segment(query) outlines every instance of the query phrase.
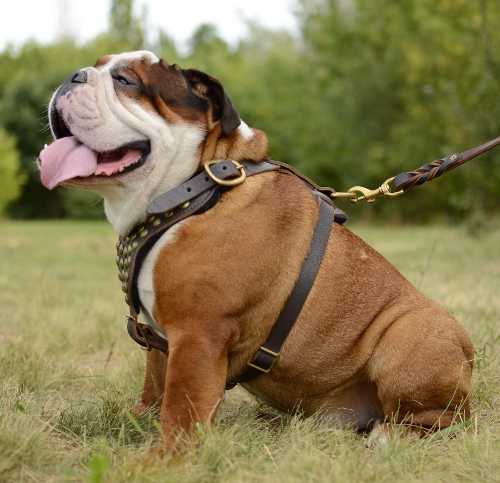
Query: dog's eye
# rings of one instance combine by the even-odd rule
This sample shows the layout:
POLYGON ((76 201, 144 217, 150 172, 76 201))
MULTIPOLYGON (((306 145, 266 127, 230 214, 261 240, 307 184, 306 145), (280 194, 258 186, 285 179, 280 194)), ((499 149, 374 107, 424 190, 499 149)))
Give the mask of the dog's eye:
POLYGON ((132 85, 133 83, 131 82, 126 78, 120 75, 115 75, 117 76, 113 76, 114 79, 121 83, 125 85, 132 85))

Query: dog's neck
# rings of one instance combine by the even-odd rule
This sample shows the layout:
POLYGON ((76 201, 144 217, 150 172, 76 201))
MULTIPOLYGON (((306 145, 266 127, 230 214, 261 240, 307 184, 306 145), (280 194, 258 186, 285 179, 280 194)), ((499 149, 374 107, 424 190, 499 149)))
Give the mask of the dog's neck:
POLYGON ((204 134, 201 130, 181 126, 173 129, 177 131, 171 139, 164 143, 153 143, 150 155, 155 162, 151 164, 150 171, 146 178, 139 176, 130 180, 126 185, 116 184, 103 186, 100 194, 105 198, 104 207, 107 218, 117 233, 124 236, 136 225, 142 222, 146 217, 146 209, 154 198, 180 185, 194 175, 198 168, 199 162, 197 151, 204 134), (161 147, 169 145, 168 149, 161 147))
POLYGON ((267 157, 267 138, 263 132, 249 128, 243 121, 239 127, 222 141, 209 148, 206 141, 208 137, 203 129, 193 129, 193 126, 181 125, 173 128, 168 132, 169 139, 165 139, 158 143, 152 143, 152 149, 150 155, 155 162, 151 164, 150 172, 145 179, 143 173, 137 172, 138 176, 129 178, 127 185, 118 183, 99 186, 99 193, 105 199, 104 207, 107 218, 117 233, 124 236, 147 218, 146 210, 150 203, 158 196, 178 186, 189 179, 196 173, 203 161, 215 158, 229 158, 239 161, 246 159, 258 161, 267 157), (168 149, 161 148, 168 145, 168 149))

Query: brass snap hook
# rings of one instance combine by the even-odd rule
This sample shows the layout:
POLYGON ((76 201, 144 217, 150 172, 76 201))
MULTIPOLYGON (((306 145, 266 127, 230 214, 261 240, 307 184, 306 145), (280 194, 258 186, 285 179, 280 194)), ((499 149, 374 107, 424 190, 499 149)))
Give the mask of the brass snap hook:
POLYGON ((340 198, 347 198, 350 202, 355 204, 361 201, 366 201, 369 203, 373 203, 377 197, 381 196, 388 197, 396 197, 405 193, 402 189, 396 192, 392 192, 389 184, 396 178, 394 177, 388 179, 377 189, 373 190, 360 186, 355 186, 349 189, 347 193, 332 193, 331 196, 333 199, 340 198), (356 194, 361 192, 361 195, 356 194))

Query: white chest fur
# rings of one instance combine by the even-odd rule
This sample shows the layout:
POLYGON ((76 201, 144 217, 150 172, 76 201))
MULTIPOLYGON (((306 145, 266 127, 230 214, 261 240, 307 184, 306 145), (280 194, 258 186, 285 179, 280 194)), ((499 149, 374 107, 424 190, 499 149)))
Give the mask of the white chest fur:
POLYGON ((141 305, 142 322, 151 326, 156 333, 166 339, 166 334, 163 328, 158 325, 153 316, 153 309, 155 302, 154 268, 158 260, 158 256, 164 247, 175 242, 175 236, 180 227, 190 219, 187 219, 180 222, 168 229, 160 238, 146 256, 140 270, 138 281, 138 292, 141 305))

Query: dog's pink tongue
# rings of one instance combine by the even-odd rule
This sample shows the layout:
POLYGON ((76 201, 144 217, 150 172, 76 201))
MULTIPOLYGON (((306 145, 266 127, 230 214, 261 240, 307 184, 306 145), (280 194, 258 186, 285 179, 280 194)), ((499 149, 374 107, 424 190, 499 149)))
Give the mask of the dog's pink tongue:
POLYGON ((83 144, 77 141, 74 136, 61 138, 57 140, 40 152, 41 178, 42 183, 46 188, 50 189, 54 188, 63 181, 77 177, 84 177, 92 175, 96 171, 97 165, 97 153, 93 151, 83 144))

